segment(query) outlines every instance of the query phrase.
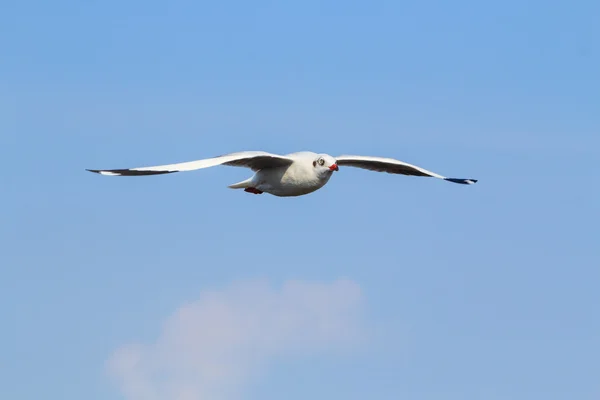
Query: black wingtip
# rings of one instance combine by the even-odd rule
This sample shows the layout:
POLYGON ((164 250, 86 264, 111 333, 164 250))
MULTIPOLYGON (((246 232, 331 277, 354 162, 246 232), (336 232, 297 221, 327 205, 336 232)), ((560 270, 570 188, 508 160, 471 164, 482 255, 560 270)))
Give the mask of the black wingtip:
POLYGON ((449 178, 445 178, 445 180, 451 182, 460 184, 471 185, 476 183, 479 181, 476 179, 467 179, 449 178))
POLYGON ((132 169, 125 169, 103 170, 98 170, 86 169, 87 171, 103 175, 112 176, 144 176, 155 175, 168 174, 173 173, 178 171, 164 171, 142 170, 143 171, 132 169))

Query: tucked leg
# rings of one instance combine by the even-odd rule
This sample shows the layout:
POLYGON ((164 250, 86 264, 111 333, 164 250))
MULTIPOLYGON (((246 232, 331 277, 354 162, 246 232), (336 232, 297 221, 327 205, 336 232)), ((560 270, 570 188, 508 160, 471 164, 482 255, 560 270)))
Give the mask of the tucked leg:
POLYGON ((252 187, 249 187, 244 189, 245 192, 256 194, 261 194, 264 192, 252 187))

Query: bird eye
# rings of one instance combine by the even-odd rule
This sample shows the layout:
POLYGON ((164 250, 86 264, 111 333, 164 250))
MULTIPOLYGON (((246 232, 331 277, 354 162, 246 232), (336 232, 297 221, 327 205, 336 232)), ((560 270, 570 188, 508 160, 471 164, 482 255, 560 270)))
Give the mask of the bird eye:
POLYGON ((323 166, 325 161, 323 160, 325 159, 319 159, 318 163, 319 163, 320 166, 323 166))

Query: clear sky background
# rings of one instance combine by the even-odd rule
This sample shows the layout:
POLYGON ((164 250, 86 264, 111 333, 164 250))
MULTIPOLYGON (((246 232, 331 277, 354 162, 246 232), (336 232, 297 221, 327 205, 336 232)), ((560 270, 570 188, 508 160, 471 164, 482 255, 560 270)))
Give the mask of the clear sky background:
POLYGON ((600 3, 596 1, 313 1, 28 1, 7 0, 0 4, 0 163, 2 167, 0 242, 0 399, 112 400, 397 399, 425 400, 600 399, 600 190, 598 184, 600 152, 600 3), (480 179, 476 186, 456 185, 432 179, 397 176, 342 168, 324 189, 299 199, 252 195, 225 187, 251 175, 247 169, 224 167, 155 177, 115 178, 89 174, 84 168, 125 168, 193 160, 241 150, 263 150, 282 154, 304 150, 394 157, 449 176, 480 179))

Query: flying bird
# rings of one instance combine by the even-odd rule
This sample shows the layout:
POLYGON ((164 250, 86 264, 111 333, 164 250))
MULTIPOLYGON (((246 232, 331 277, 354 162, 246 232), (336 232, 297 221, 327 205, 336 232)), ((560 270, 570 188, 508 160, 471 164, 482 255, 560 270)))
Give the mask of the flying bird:
POLYGON ((478 182, 474 179, 463 179, 449 178, 413 165, 391 158, 350 155, 343 155, 338 157, 310 152, 298 152, 285 155, 280 155, 259 151, 243 151, 200 160, 166 165, 125 169, 97 170, 88 169, 88 171, 104 175, 115 176, 136 176, 164 174, 201 169, 219 165, 223 165, 249 168, 256 172, 253 176, 243 181, 227 186, 233 189, 242 189, 246 192, 256 194, 268 193, 275 196, 284 197, 305 195, 313 192, 323 187, 340 167, 355 167, 380 172, 415 176, 439 178, 450 182, 469 185, 478 182))

